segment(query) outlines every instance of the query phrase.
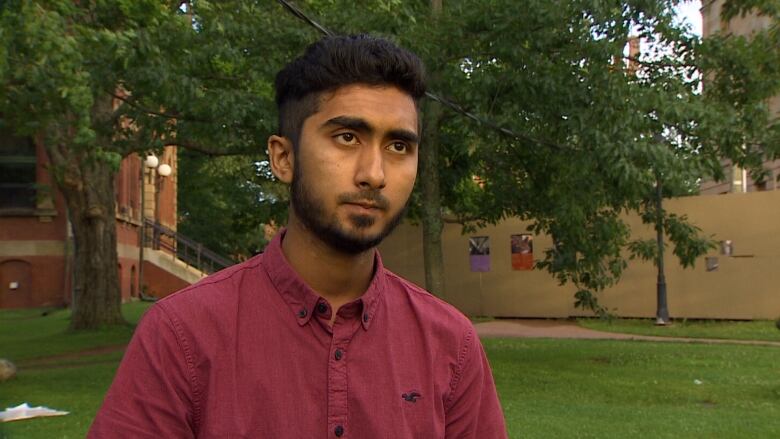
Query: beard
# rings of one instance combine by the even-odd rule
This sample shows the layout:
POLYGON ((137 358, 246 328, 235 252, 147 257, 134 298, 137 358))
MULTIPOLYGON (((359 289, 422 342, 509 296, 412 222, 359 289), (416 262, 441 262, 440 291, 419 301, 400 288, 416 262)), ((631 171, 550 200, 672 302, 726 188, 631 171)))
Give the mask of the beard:
MULTIPOLYGON (((408 206, 408 200, 397 214, 391 218, 380 232, 371 234, 364 232, 375 224, 374 216, 353 214, 349 215, 348 219, 356 231, 350 231, 339 220, 335 212, 328 214, 322 200, 312 194, 311 185, 306 182, 297 159, 293 165, 293 177, 291 185, 291 204, 296 215, 305 227, 333 249, 348 254, 359 254, 376 246, 395 229, 402 219, 408 206)), ((347 193, 339 195, 338 199, 339 203, 369 202, 375 204, 380 210, 386 210, 390 207, 388 201, 376 188, 355 193, 347 193)))

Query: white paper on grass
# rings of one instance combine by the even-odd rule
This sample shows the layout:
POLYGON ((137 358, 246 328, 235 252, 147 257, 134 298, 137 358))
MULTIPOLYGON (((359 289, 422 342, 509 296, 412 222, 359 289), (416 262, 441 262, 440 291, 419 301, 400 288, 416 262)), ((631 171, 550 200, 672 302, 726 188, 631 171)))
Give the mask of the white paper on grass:
POLYGON ((5 422, 39 417, 56 416, 60 416, 69 414, 69 412, 56 410, 43 406, 31 407, 26 403, 24 403, 15 407, 10 407, 3 411, 0 411, 0 422, 5 422))

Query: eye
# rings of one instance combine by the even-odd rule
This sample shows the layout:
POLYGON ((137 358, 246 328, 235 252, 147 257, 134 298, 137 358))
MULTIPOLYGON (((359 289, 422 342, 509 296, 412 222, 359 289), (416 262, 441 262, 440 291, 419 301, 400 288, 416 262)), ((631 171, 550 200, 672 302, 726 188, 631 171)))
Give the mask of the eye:
POLYGON ((338 143, 340 143, 346 145, 352 145, 357 143, 357 139, 355 135, 352 133, 348 132, 344 132, 336 135, 334 137, 338 143))
POLYGON ((388 150, 389 150, 394 153, 400 154, 404 154, 408 153, 409 149, 409 147, 406 143, 402 142, 393 142, 388 146, 388 150))

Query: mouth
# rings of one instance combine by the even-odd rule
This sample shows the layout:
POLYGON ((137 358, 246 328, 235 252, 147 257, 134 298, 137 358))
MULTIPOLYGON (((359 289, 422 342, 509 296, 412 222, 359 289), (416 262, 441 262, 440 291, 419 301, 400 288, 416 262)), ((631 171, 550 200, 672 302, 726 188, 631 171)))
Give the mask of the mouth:
POLYGON ((377 191, 365 191, 360 193, 346 193, 339 196, 338 202, 346 206, 351 210, 363 213, 377 213, 381 211, 387 211, 390 206, 389 200, 377 191))
POLYGON ((345 203, 348 205, 357 207, 366 210, 366 211, 381 210, 380 206, 374 203, 366 202, 351 202, 349 203, 345 203))

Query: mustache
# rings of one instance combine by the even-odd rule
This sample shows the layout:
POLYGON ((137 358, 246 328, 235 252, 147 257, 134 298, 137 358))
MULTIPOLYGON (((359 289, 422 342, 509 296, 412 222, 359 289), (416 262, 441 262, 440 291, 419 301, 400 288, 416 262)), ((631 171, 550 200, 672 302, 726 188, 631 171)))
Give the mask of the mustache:
POLYGON ((385 197, 377 190, 368 190, 356 193, 345 193, 338 196, 338 202, 344 204, 371 204, 382 210, 387 210, 389 207, 389 200, 385 197))

